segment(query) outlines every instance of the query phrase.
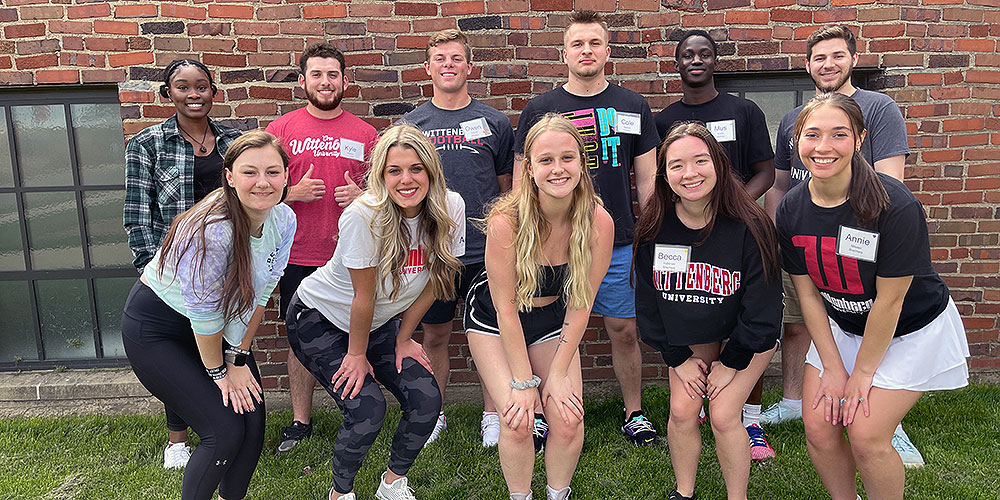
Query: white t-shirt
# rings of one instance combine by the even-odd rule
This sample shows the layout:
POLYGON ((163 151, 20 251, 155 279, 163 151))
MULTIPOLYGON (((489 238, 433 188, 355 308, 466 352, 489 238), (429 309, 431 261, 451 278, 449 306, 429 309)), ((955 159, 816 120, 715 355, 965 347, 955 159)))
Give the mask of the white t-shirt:
MULTIPOLYGON (((317 310, 336 327, 344 331, 349 331, 351 304, 354 296, 349 270, 377 267, 380 256, 372 225, 374 210, 365 203, 374 204, 374 197, 367 193, 353 202, 344 212, 339 221, 340 229, 337 246, 333 256, 328 262, 302 281, 297 291, 298 297, 306 306, 317 310)), ((376 286, 375 304, 371 329, 376 329, 407 309, 418 297, 429 281, 429 271, 425 268, 426 256, 423 236, 418 234, 418 227, 421 215, 404 220, 411 234, 410 255, 402 270, 401 288, 394 301, 390 299, 392 279, 387 276, 376 286)), ((465 254, 465 239, 466 229, 464 200, 456 192, 448 191, 446 201, 449 214, 457 225, 451 244, 451 252, 456 258, 465 254)))

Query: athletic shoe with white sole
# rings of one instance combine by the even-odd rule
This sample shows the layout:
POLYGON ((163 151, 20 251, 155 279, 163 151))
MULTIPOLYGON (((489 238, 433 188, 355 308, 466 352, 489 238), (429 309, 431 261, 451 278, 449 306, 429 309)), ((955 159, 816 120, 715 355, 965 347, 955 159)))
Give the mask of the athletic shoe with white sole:
POLYGON ((385 484, 385 473, 383 471, 375 497, 379 500, 416 500, 412 489, 408 487, 407 477, 402 477, 389 484, 385 484))
POLYGON ((921 454, 909 438, 902 428, 897 426, 896 430, 893 435, 891 442, 893 447, 899 454, 904 466, 908 468, 916 468, 923 467, 925 464, 921 454))
POLYGON ((500 423, 498 415, 496 412, 484 412, 481 421, 481 426, 482 446, 485 448, 497 446, 500 432, 500 423))
POLYGON ((176 443, 168 443, 168 446, 164 449, 163 456, 163 469, 181 469, 185 467, 191 456, 192 451, 186 442, 176 443))
POLYGON ((276 450, 277 455, 282 455, 289 452, 302 440, 311 437, 312 431, 312 427, 311 423, 307 424, 294 420, 291 425, 283 428, 280 442, 276 450))
POLYGON ((544 448, 549 430, 549 427, 545 419, 543 414, 539 413, 535 414, 533 430, 533 440, 536 453, 540 453, 544 448))
POLYGON ((428 439, 424 445, 426 447, 439 438, 441 434, 447 429, 447 424, 445 416, 442 411, 439 415, 431 434, 428 439))
POLYGON ((637 410, 630 415, 625 420, 623 417, 622 433, 637 445, 652 444, 657 437, 657 433, 651 422, 646 418, 641 410, 637 410))
POLYGON ((752 424, 746 427, 749 438, 749 443, 751 455, 751 460, 755 462, 761 462, 775 458, 775 453, 773 449, 766 440, 764 431, 758 424, 752 424))
POLYGON ((328 499, 333 500, 356 500, 356 496, 354 492, 347 493, 336 498, 333 498, 334 490, 332 487, 328 496, 328 499))
POLYGON ((761 413, 760 420, 761 424, 767 425, 771 425, 798 420, 802 420, 802 411, 801 406, 797 409, 788 408, 779 402, 773 404, 761 413))

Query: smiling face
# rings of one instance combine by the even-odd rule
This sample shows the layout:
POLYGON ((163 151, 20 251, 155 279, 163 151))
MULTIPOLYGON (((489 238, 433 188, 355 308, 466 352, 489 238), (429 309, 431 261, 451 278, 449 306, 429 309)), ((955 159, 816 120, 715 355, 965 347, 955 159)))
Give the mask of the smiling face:
POLYGON ((823 92, 836 92, 850 82, 852 71, 858 60, 858 54, 851 55, 846 40, 839 38, 835 38, 818 42, 813 47, 806 68, 817 89, 823 92))
POLYGON ((425 70, 431 78, 435 91, 449 93, 461 92, 466 89, 466 82, 472 71, 471 62, 467 59, 465 46, 456 40, 439 44, 429 49, 429 58, 424 64, 425 70))
POLYGON ((679 196, 682 202, 686 201, 691 202, 702 200, 710 196, 717 182, 716 170, 707 144, 700 138, 688 135, 676 140, 669 145, 664 155, 666 180, 672 191, 679 196))
POLYGON ((386 153, 386 163, 383 178, 391 200, 400 207, 405 217, 410 218, 417 216, 427 195, 429 187, 429 177, 425 166, 416 151, 409 147, 401 146, 391 146, 386 153))
POLYGON ((713 80, 716 59, 716 55, 710 41, 699 35, 693 35, 684 40, 679 49, 679 54, 676 60, 676 65, 682 82, 690 86, 701 86, 713 80))
POLYGON ((572 195, 580 181, 583 168, 583 162, 576 139, 571 134, 558 130, 547 130, 539 135, 535 140, 530 151, 527 165, 535 184, 538 188, 540 198, 544 196, 561 199, 572 195))
POLYGON ((842 110, 831 105, 821 105, 812 111, 804 120, 802 129, 797 139, 798 153, 803 164, 815 179, 835 179, 850 175, 851 161, 854 153, 861 146, 863 134, 859 136, 852 128, 848 115, 842 110))
POLYGON ((205 118, 212 108, 212 102, 213 92, 209 78, 201 69, 193 65, 182 65, 171 76, 168 91, 168 96, 175 106, 179 114, 194 120, 201 120, 205 118))
POLYGON ((245 211, 252 217, 266 216, 267 211, 281 201, 283 190, 287 181, 287 173, 281 156, 275 147, 268 146, 247 149, 235 159, 231 169, 225 169, 227 184, 234 189, 245 211))
POLYGON ((310 105, 322 111, 331 111, 337 109, 340 105, 347 82, 346 76, 343 72, 339 61, 332 57, 310 57, 306 62, 306 71, 298 76, 298 83, 306 92, 310 105))
POLYGON ((591 23, 587 24, 576 23, 569 26, 564 35, 564 48, 561 53, 571 75, 581 78, 588 79, 603 74, 605 66, 610 56, 610 49, 607 38, 607 34, 601 24, 591 23))

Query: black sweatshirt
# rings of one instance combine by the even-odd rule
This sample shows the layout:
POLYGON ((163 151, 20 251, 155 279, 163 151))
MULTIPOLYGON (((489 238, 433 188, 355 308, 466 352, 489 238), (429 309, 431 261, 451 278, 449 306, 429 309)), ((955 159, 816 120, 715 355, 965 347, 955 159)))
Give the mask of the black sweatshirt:
POLYGON ((659 233, 653 241, 640 243, 635 259, 637 324, 642 341, 661 352, 666 363, 673 367, 679 366, 694 354, 688 346, 729 339, 719 357, 725 366, 739 370, 746 369, 755 353, 765 352, 774 346, 778 337, 783 307, 781 282, 776 277, 766 281, 759 248, 751 232, 741 221, 717 215, 711 235, 703 245, 695 246, 702 238, 700 230, 689 229, 680 222, 673 207, 668 207, 659 233), (653 263, 656 244, 691 246, 691 250, 686 273, 654 271, 653 263))

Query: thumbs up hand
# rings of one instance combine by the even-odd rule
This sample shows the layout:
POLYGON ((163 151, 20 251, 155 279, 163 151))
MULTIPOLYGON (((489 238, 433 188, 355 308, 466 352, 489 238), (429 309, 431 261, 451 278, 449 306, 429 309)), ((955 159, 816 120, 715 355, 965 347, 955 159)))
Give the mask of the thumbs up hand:
POLYGON ((346 184, 335 187, 335 199, 338 203, 340 207, 346 207, 356 198, 362 193, 361 189, 353 180, 350 175, 350 172, 345 170, 344 177, 346 184))
POLYGON ((315 179, 311 177, 314 170, 314 166, 310 164, 309 168, 297 184, 291 187, 285 201, 293 201, 312 202, 321 199, 325 194, 325 182, 321 179, 315 179))

